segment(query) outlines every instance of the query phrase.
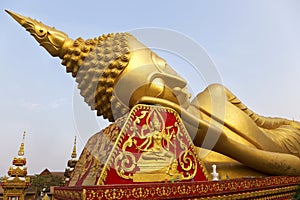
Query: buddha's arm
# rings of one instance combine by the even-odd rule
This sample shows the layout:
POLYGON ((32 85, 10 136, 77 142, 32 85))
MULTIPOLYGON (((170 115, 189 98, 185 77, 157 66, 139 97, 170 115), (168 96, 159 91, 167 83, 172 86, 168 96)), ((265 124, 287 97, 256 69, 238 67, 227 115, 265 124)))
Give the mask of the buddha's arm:
POLYGON ((289 120, 278 118, 268 118, 260 116, 251 111, 243 104, 227 89, 223 85, 215 84, 209 86, 202 92, 197 95, 192 102, 189 108, 189 112, 205 121, 210 121, 213 119, 219 122, 223 126, 231 131, 225 129, 224 133, 230 138, 236 138, 237 135, 245 139, 250 143, 259 149, 273 152, 284 153, 296 153, 291 151, 285 146, 284 142, 278 142, 279 136, 285 134, 287 138, 296 136, 300 138, 299 132, 300 128, 297 132, 297 122, 293 122, 289 120), (282 126, 290 127, 290 131, 294 130, 296 132, 291 135, 284 133, 277 136, 277 134, 272 134, 272 137, 269 132, 271 132, 282 126))
POLYGON ((252 119, 238 108, 233 105, 229 102, 215 99, 211 99, 207 93, 203 92, 195 98, 197 100, 193 100, 192 105, 189 107, 188 112, 199 119, 209 122, 208 126, 214 125, 219 127, 228 138, 236 139, 241 138, 257 148, 258 149, 275 152, 287 153, 280 145, 276 143, 264 132, 260 129, 258 127, 252 119), (222 102, 216 102, 218 101, 224 101, 222 102))
POLYGON ((290 125, 294 127, 295 128, 300 129, 300 123, 295 121, 288 120, 283 118, 273 117, 266 117, 259 115, 251 110, 238 99, 232 92, 222 85, 220 84, 210 84, 203 92, 199 94, 202 95, 202 93, 209 93, 211 97, 212 96, 216 95, 215 94, 219 95, 221 94, 223 95, 225 100, 230 103, 251 118, 254 123, 258 126, 262 128, 268 129, 272 129, 277 128, 282 125, 290 125))

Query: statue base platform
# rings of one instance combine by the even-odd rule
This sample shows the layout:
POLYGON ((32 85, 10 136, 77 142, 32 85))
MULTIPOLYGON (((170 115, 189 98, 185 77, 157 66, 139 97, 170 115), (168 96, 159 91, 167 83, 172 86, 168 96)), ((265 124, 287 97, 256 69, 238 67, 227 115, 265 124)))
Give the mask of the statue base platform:
POLYGON ((135 199, 278 199, 292 199, 300 179, 300 177, 295 177, 278 176, 274 177, 254 178, 225 180, 221 181, 205 181, 183 182, 150 183, 144 184, 129 184, 123 185, 124 184, 109 185, 89 186, 55 187, 54 197, 59 200, 112 200, 116 199, 120 200, 135 199))
POLYGON ((65 187, 55 187, 54 197, 59 200, 74 200, 123 199, 222 199, 226 198, 233 199, 281 199, 288 199, 293 196, 300 181, 300 177, 278 176, 269 177, 252 170, 232 160, 223 160, 214 152, 210 153, 215 160, 200 158, 199 153, 202 149, 195 147, 177 112, 172 109, 159 106, 136 105, 128 115, 121 118, 100 132, 92 136, 87 143, 65 187), (211 166, 216 163, 220 181, 212 181, 211 166))

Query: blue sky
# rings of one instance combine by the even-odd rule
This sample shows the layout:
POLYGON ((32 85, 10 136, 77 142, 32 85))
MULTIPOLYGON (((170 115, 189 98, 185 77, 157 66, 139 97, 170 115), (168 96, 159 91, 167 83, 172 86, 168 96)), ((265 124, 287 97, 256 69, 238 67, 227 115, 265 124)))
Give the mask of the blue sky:
MULTIPOLYGON (((214 63, 223 84, 242 100, 250 108, 260 114, 268 116, 276 116, 299 120, 300 110, 298 103, 300 102, 300 56, 300 2, 295 0, 277 1, 252 0, 248 1, 210 1, 181 1, 169 0, 161 1, 157 0, 147 1, 62 1, 54 0, 50 1, 30 0, 25 1, 9 0, 1 0, 0 5, 0 43, 1 66, 0 92, 1 96, 0 113, 0 175, 5 175, 11 163, 12 159, 17 153, 21 139, 23 130, 27 130, 25 152, 28 162, 28 170, 30 174, 39 173, 46 167, 54 171, 63 171, 67 161, 70 157, 74 136, 78 135, 78 155, 82 149, 87 139, 94 133, 105 127, 107 123, 90 111, 77 94, 75 82, 60 63, 59 59, 53 58, 37 44, 35 40, 8 15, 3 9, 7 9, 36 19, 65 32, 72 38, 82 37, 86 39, 96 37, 104 33, 130 31, 139 28, 153 27, 172 30, 190 38, 205 50, 214 63)), ((202 91, 206 84, 198 83, 187 75, 187 79, 193 83, 191 87, 195 91, 202 91)), ((182 65, 175 69, 180 73, 185 70, 182 65)), ((170 57, 169 63, 178 62, 170 57)), ((183 65, 185 62, 177 61, 183 65)))

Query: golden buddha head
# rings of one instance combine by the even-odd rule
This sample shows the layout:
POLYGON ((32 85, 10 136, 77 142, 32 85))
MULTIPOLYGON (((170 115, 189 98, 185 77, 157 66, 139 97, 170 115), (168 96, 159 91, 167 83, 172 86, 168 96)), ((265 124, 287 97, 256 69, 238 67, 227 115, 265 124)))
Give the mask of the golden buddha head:
POLYGON ((102 35, 98 38, 86 40, 80 38, 76 39, 63 58, 62 64, 66 65, 67 71, 72 73, 85 100, 91 108, 97 110, 97 114, 112 121, 122 116, 130 110, 144 96, 154 97, 168 100, 186 108, 189 104, 189 95, 187 92, 186 81, 177 74, 166 62, 155 53, 145 46, 129 33, 117 33, 113 34, 102 35))
POLYGON ((62 64, 66 66, 66 71, 71 73, 76 80, 81 94, 86 102, 93 110, 97 110, 97 115, 102 115, 112 121, 122 116, 130 110, 142 97, 146 96, 164 99, 168 100, 178 105, 185 107, 189 106, 189 100, 190 96, 187 92, 186 81, 177 74, 165 61, 135 38, 135 37, 128 33, 120 33, 103 35, 97 38, 85 40, 78 38, 75 40, 70 39, 66 34, 33 19, 19 15, 12 12, 6 11, 19 23, 53 56, 59 56, 62 60, 62 64))

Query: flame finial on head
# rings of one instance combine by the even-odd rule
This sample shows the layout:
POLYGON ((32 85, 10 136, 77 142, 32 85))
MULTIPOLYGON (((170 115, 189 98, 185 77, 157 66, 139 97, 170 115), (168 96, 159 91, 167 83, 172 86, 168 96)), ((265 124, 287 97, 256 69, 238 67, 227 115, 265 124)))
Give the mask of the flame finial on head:
POLYGON ((73 43, 73 40, 68 37, 68 35, 52 27, 50 27, 34 19, 17 14, 11 11, 5 10, 8 14, 12 17, 30 33, 39 43, 42 46, 53 56, 59 56, 61 59, 65 55, 67 51, 69 46, 73 43))

